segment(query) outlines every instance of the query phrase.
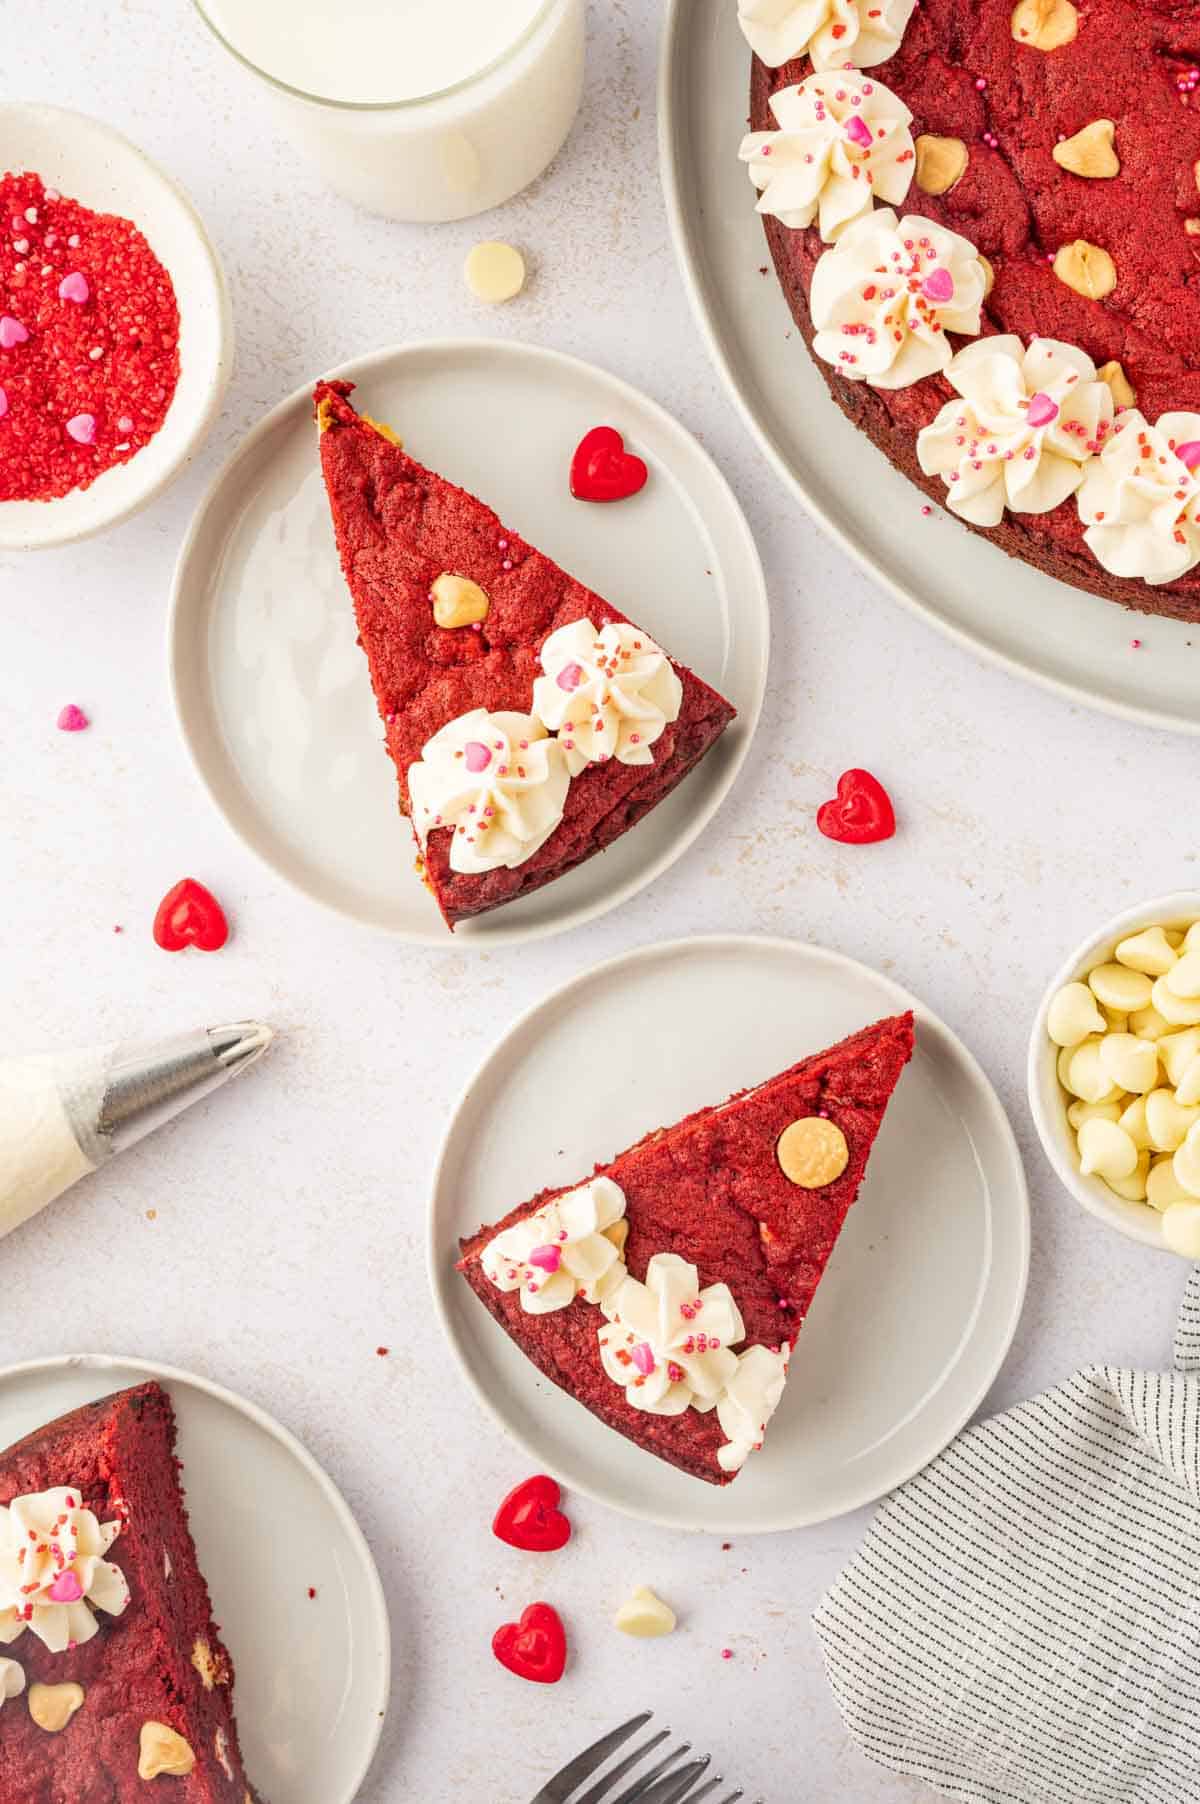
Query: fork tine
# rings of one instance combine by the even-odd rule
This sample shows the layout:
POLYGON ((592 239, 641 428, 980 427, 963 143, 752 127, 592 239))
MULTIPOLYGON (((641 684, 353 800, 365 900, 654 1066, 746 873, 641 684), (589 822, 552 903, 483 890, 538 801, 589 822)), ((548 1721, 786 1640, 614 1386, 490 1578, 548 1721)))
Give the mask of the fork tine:
MULTIPOLYGON (((664 1729, 636 1748, 619 1762, 611 1771, 601 1776, 598 1782, 576 1800, 574 1804, 597 1804, 620 1779, 666 1739, 670 1733, 670 1729, 664 1729)), ((678 1756, 670 1756, 654 1772, 661 1770, 669 1761, 678 1756)), ((640 1783, 644 1784, 651 1775, 644 1775, 640 1783)))
POLYGON ((710 1763, 710 1757, 704 1757, 669 1775, 646 1791, 637 1794, 637 1804, 681 1804, 695 1782, 704 1774, 710 1763))
POLYGON ((651 1719, 653 1712, 645 1711, 635 1716, 619 1727, 600 1738, 566 1765, 536 1794, 531 1804, 567 1804, 571 1794, 580 1783, 587 1778, 634 1733, 651 1719))
MULTIPOLYGON (((701 1800, 711 1797, 713 1793, 720 1789, 724 1782, 723 1775, 718 1775, 690 1795, 686 1800, 686 1804, 701 1804, 701 1800)), ((745 1795, 740 1791, 736 1791, 724 1800, 722 1804, 735 1804, 745 1795)))
MULTIPOLYGON (((685 1742, 670 1753, 649 1771, 636 1779, 634 1783, 615 1800, 611 1804, 638 1804, 643 1797, 646 1789, 651 1784, 670 1767, 675 1765, 691 1751, 691 1743, 685 1742)), ((579 1804, 587 1804, 587 1800, 581 1800, 579 1804)))

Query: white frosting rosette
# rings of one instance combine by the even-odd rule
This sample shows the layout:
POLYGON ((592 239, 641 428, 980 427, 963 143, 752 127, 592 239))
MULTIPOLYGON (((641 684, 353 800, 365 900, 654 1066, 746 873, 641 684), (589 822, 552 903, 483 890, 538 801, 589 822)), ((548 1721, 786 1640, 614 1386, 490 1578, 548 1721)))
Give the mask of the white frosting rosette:
POLYGON ((815 69, 839 68, 849 63, 866 69, 895 55, 917 0, 738 0, 738 18, 743 32, 754 53, 772 68, 808 53, 815 69))
POLYGON ((619 1186, 608 1178, 600 1177, 558 1198, 494 1237, 482 1251, 480 1262, 485 1275, 503 1293, 519 1292, 523 1312, 542 1315, 570 1305, 581 1294, 588 1303, 597 1304, 619 1287, 625 1271, 617 1244, 605 1233, 625 1215, 625 1197, 619 1186))
POLYGON ((917 438, 918 459, 924 472, 941 476, 948 486, 948 506, 963 518, 983 528, 998 525, 1005 510, 1029 514, 1048 513, 1081 486, 1087 460, 1101 452, 1112 428, 1114 410, 1111 390, 1098 377, 1093 361, 1077 348, 1055 340, 1033 338, 1027 349, 1016 335, 985 337, 961 349, 942 372, 961 398, 947 403, 917 438))
POLYGON ((731 1293, 725 1283, 699 1289, 697 1268, 676 1254, 663 1253, 650 1258, 644 1284, 626 1273, 618 1286, 600 1303, 608 1324, 599 1330, 600 1355, 606 1375, 624 1388, 628 1403, 655 1415, 676 1416, 693 1406, 704 1414, 716 1407, 739 1366, 731 1347, 745 1337, 744 1323, 731 1293))
POLYGON ((92 1512, 79 1506, 79 1493, 69 1488, 60 1488, 16 1498, 8 1508, 0 1506, 0 1644, 12 1644, 28 1629, 55 1654, 91 1639, 99 1630, 93 1607, 115 1616, 122 1614, 129 1601, 129 1588, 121 1568, 103 1558, 121 1531, 118 1520, 100 1524, 92 1512))
POLYGON ((652 746, 679 713, 683 694, 681 682, 665 653, 648 635, 627 623, 608 622, 599 632, 586 617, 550 633, 541 649, 540 659, 545 675, 534 680, 533 711, 548 730, 557 733, 569 773, 574 777, 591 762, 602 763, 613 757, 623 764, 648 765, 653 762, 652 746))
POLYGON ((1080 517, 1086 527, 1084 538, 1102 566, 1117 577, 1141 579, 1152 586, 1176 580, 1200 561, 1200 412, 1164 413, 1152 427, 1138 410, 1124 411, 1099 457, 1089 462, 1076 500, 1080 517))
POLYGON ((560 823, 570 779, 564 752, 538 719, 526 714, 476 709, 449 722, 424 745, 420 759, 408 768, 408 782, 415 830, 423 847, 431 831, 445 827, 453 830, 449 861, 455 872, 478 873, 501 867, 515 868, 532 856, 560 823))
POLYGON ((0 1657, 0 1708, 8 1701, 22 1694, 26 1683, 24 1671, 20 1664, 12 1659, 0 1657))
POLYGON ((723 1470, 730 1472, 739 1470, 751 1452, 760 1448, 766 1427, 782 1396, 788 1368, 788 1353, 782 1348, 777 1351, 757 1344, 739 1355, 736 1372, 729 1380, 717 1406, 718 1419, 728 1441, 718 1452, 718 1460, 723 1470))
POLYGON ((811 74, 802 83, 778 90, 769 102, 780 129, 747 134, 739 152, 760 195, 756 211, 777 217, 790 228, 806 228, 818 218, 823 241, 832 243, 853 220, 872 209, 875 200, 898 204, 906 198, 915 170, 915 147, 909 128, 913 114, 886 86, 850 71, 811 74))
POLYGON ((902 388, 947 367, 954 353, 946 334, 978 334, 988 275, 974 246, 965 238, 916 215, 898 221, 893 208, 880 208, 856 220, 820 258, 815 268, 809 299, 815 332, 813 351, 848 377, 885 389, 902 388))

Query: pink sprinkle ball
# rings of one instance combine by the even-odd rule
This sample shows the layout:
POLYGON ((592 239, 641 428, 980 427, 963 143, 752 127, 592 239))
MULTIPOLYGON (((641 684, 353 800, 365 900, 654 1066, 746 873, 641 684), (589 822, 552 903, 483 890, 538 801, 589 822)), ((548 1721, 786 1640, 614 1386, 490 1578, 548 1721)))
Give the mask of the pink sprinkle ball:
POLYGON ((721 1656, 722 1660, 728 1661, 733 1659, 733 1649, 726 1647, 721 1650, 721 1656))
POLYGON ((76 732, 81 731, 89 727, 90 723, 89 717, 77 705, 72 703, 64 706, 58 715, 56 724, 59 730, 66 732, 76 732))

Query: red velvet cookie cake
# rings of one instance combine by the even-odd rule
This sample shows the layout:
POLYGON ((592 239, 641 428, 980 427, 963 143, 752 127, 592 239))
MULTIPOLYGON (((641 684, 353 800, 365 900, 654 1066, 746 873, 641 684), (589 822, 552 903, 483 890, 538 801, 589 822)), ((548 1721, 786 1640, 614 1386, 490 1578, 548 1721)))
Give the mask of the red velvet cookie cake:
POLYGON ((161 1793, 184 1804, 254 1804, 255 1795, 242 1769, 232 1702, 233 1673, 197 1563, 178 1478, 173 1410, 167 1392, 151 1381, 84 1406, 24 1438, 0 1456, 0 1804, 132 1804, 161 1793))
POLYGON ((783 1389, 789 1357, 862 1177, 890 1097, 913 1048, 912 1015, 883 1020, 755 1088, 649 1135, 577 1186, 544 1191, 463 1243, 460 1269, 484 1306, 541 1371, 609 1426, 682 1470, 714 1484, 729 1484, 761 1440, 783 1389))
POLYGON ((973 0, 738 0, 739 19, 752 48, 751 133, 742 145, 780 282, 808 346, 841 409, 925 492, 1006 550, 1065 581, 1145 611, 1200 621, 1200 36, 1197 7, 1164 0, 973 0))
POLYGON ((485 504, 413 461, 388 430, 353 410, 346 382, 321 382, 315 390, 321 459, 340 554, 399 786, 400 810, 411 818, 427 880, 450 927, 559 877, 627 831, 679 783, 735 717, 732 706, 608 603, 576 581, 502 523, 485 504))

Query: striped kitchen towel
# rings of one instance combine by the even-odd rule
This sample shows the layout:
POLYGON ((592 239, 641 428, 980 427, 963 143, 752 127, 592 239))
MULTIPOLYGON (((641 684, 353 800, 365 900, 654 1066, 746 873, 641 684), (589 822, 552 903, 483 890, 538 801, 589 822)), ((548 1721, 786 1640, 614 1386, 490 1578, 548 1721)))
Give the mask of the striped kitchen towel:
POLYGON ((966 1432, 881 1508, 861 1549, 819 1605, 815 1621, 831 1683, 849 1731, 871 1759, 970 1804, 1200 1804, 1200 1270, 1191 1271, 1176 1333, 1174 1372, 1157 1374, 1099 1366, 966 1432))

